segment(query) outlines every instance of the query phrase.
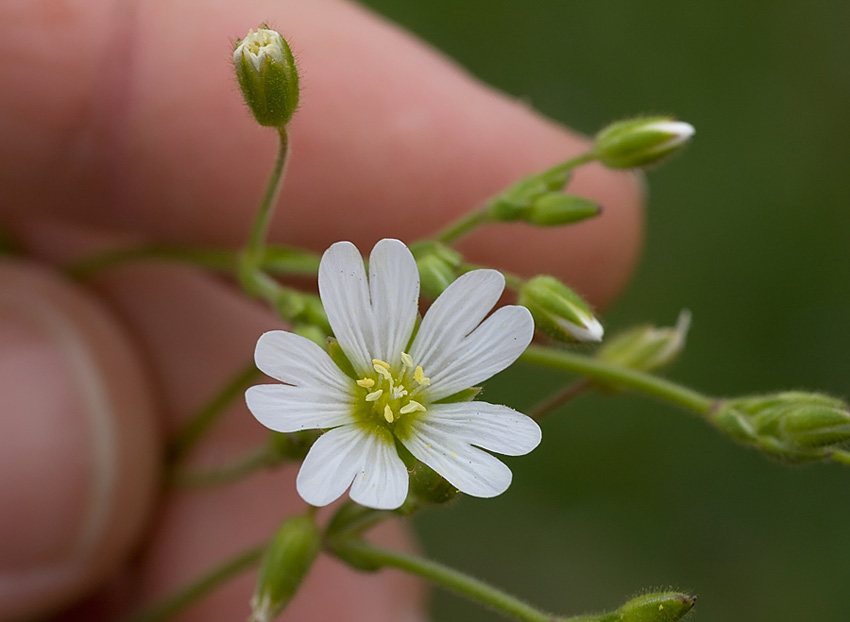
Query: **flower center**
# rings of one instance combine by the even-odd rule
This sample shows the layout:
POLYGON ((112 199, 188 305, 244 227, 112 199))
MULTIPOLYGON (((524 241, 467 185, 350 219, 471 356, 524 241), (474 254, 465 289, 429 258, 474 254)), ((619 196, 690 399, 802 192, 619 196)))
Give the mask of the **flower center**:
POLYGON ((260 56, 263 48, 269 47, 273 46, 276 42, 271 32, 265 29, 259 29, 257 32, 249 31, 248 35, 243 41, 244 49, 255 56, 260 56))
POLYGON ((355 383, 364 390, 358 393, 358 405, 371 415, 381 418, 388 424, 396 422, 401 416, 426 410, 425 406, 414 398, 420 390, 430 384, 430 379, 425 376, 422 366, 415 366, 411 357, 407 353, 401 352, 402 368, 396 373, 387 362, 377 359, 372 360, 375 375, 366 375, 355 383))

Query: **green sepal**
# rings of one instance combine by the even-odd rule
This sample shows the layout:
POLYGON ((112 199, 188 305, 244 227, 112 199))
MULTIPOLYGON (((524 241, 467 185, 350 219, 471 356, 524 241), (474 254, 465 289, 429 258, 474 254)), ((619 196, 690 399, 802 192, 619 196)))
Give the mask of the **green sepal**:
POLYGON ((463 390, 439 400, 434 403, 441 404, 468 402, 473 401, 481 391, 482 387, 472 387, 463 390))
POLYGON ((330 336, 327 340, 327 350, 329 355, 334 362, 340 369, 344 373, 353 379, 356 380, 360 379, 353 366, 347 357, 336 339, 330 336))
POLYGON ((524 221, 530 224, 543 227, 558 226, 580 222, 598 216, 601 212, 601 208, 598 204, 583 197, 559 192, 546 193, 533 203, 525 216, 524 221))
POLYGON ((696 597, 691 595, 675 592, 662 592, 645 594, 632 599, 625 604, 617 611, 620 622, 676 622, 691 610, 695 603, 696 597))
POLYGON ((268 443, 275 460, 280 462, 289 461, 299 461, 305 458, 310 448, 320 435, 320 431, 316 430, 303 430, 303 431, 288 433, 270 432, 268 439, 268 443))
POLYGON ((456 498, 459 492, 457 488, 452 485, 429 466, 417 461, 416 465, 410 473, 410 495, 422 503, 437 505, 444 504, 456 498))

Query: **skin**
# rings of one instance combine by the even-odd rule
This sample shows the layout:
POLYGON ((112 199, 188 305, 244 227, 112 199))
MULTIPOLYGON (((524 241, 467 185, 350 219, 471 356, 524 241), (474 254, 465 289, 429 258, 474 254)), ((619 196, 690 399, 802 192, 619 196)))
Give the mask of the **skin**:
MULTIPOLYGON (((0 159, 0 225, 18 241, 23 256, 0 262, 0 394, 3 398, 0 455, 0 621, 64 612, 66 619, 110 619, 136 605, 161 597, 224 557, 268 536, 283 517, 305 508, 294 492, 294 469, 288 468, 210 491, 167 493, 158 485, 160 454, 165 438, 250 358, 258 334, 281 325, 274 315, 221 281, 187 268, 147 264, 113 270, 84 287, 64 279, 57 267, 90 252, 138 240, 237 248, 245 239, 277 146, 272 132, 256 126, 242 105, 229 62, 230 42, 264 20, 279 28, 291 42, 302 76, 302 102, 290 128, 294 154, 270 239, 321 250, 338 239, 350 239, 365 252, 382 236, 410 241, 432 233, 517 178, 583 152, 587 141, 476 81, 426 45, 352 3, 337 1, 224 0, 40 2, 14 0, 0 4, 0 159)), ((527 275, 546 272, 566 280, 598 307, 607 304, 626 283, 640 247, 642 194, 638 178, 592 166, 581 169, 570 189, 603 204, 603 217, 568 229, 492 226, 473 234, 459 246, 469 259, 527 275)), ((361 575, 321 557, 283 620, 422 620, 423 588, 401 574, 361 575)), ((265 431, 239 402, 189 459, 191 466, 214 465, 238 457, 262 441, 265 431)), ((246 575, 185 614, 180 620, 244 620, 252 578, 246 575)), ((413 547, 400 524, 386 524, 374 536, 391 547, 413 547)))

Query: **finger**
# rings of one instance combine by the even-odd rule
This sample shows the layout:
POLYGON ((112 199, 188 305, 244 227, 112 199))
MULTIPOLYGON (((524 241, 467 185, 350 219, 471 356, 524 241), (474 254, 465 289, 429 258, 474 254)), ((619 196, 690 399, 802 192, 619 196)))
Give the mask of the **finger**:
MULTIPOLYGON (((18 0, 0 8, 0 58, 14 58, 0 66, 0 80, 17 85, 0 96, 0 121, 5 138, 0 147, 0 203, 19 220, 36 211, 52 211, 171 242, 237 245, 244 240, 274 154, 275 138, 251 122, 236 91, 226 43, 266 19, 279 25, 294 46, 303 78, 302 105, 291 127, 294 156, 272 237, 322 250, 337 239, 351 239, 364 248, 385 235, 410 240, 427 235, 519 177, 586 150, 586 141, 531 112, 526 106, 482 86, 438 54, 352 4, 335 0, 306 3, 256 0, 218 5, 213 12, 205 1, 139 3, 133 11, 112 0, 94 0, 67 8, 61 17, 37 4, 18 0), (28 41, 50 39, 52 46, 29 46, 28 41)), ((599 201, 606 209, 601 219, 569 229, 549 230, 491 227, 463 244, 471 259, 526 272, 548 272, 566 278, 597 303, 607 301, 626 280, 640 241, 640 193, 635 178, 592 166, 578 174, 573 190, 599 201), (523 252, 503 253, 506 239, 523 252)))
MULTIPOLYGON (((168 428, 172 433, 185 419, 250 358, 259 333, 280 326, 269 311, 245 299, 223 284, 189 269, 151 266, 123 269, 100 281, 98 286, 143 345, 143 355, 155 371, 168 428)), ((284 518, 307 509, 295 492, 293 468, 267 473, 259 473, 235 484, 209 490, 173 492, 165 497, 147 548, 136 565, 137 604, 151 603, 165 597, 236 553, 267 540, 284 518)), ((422 606, 421 586, 399 574, 361 575, 322 557, 310 574, 301 593, 291 605, 290 619, 308 622, 335 619, 353 620, 412 620, 422 606)), ((187 468, 215 468, 229 463, 262 445, 268 432, 249 415, 243 399, 239 399, 191 456, 187 468)), ((227 585, 186 613, 181 621, 245 619, 254 575, 248 574, 227 585)), ((400 526, 390 524, 377 536, 392 546, 410 548, 410 538, 400 526)))
POLYGON ((158 464, 152 402, 146 377, 114 318, 95 300, 35 266, 6 261, 0 264, 0 393, 3 397, 3 430, 0 441, 0 619, 21 619, 48 612, 85 593, 117 568, 135 544, 151 508, 158 464))

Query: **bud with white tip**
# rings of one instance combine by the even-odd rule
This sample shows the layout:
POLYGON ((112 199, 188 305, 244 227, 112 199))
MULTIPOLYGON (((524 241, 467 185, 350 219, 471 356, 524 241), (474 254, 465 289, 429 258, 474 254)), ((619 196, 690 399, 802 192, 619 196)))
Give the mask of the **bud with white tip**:
POLYGON ((638 326, 612 336, 606 342, 595 354, 596 357, 610 363, 642 371, 653 371, 669 364, 679 355, 684 348, 688 331, 691 323, 691 313, 687 310, 682 310, 674 327, 657 327, 649 325, 638 326))
POLYGON ((530 310, 534 318, 536 327, 557 339, 573 342, 600 342, 603 335, 603 327, 595 317, 586 302, 570 288, 551 276, 540 275, 529 280, 521 288, 519 294, 519 303, 530 310))
POLYGON ((687 123, 664 117, 650 117, 612 123, 596 135, 593 151, 598 161, 609 168, 620 169, 641 168, 657 164, 683 147, 695 133, 694 127, 687 123))
POLYGON ((244 39, 238 41, 233 56, 235 69, 238 81, 245 100, 260 125, 282 128, 289 122, 297 107, 299 99, 299 78, 292 53, 287 43, 278 32, 262 26, 256 31, 250 31, 244 39))

